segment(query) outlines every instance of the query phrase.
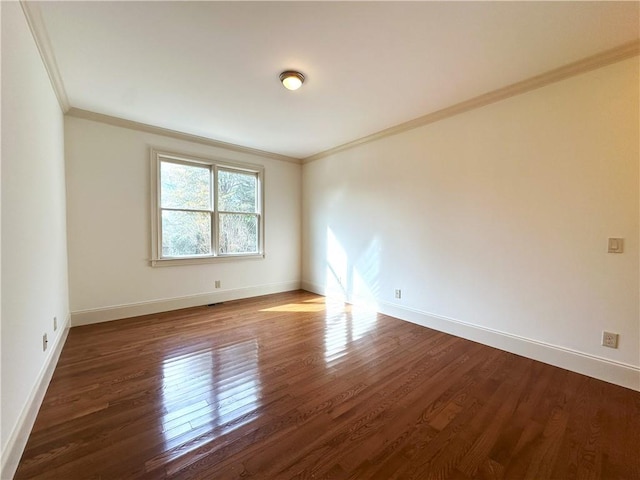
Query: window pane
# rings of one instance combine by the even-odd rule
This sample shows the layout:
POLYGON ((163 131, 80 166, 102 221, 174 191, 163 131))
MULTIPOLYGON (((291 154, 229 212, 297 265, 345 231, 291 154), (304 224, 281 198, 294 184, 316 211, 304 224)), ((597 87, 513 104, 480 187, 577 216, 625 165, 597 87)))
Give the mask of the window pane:
POLYGON ((257 215, 241 214, 220 214, 219 227, 220 228, 219 239, 220 253, 258 253, 258 220, 257 215))
POLYGON ((193 209, 210 209, 210 190, 211 186, 210 181, 210 171, 209 167, 192 166, 161 161, 161 208, 168 208, 193 209))
POLYGON ((210 213, 196 212, 174 211, 162 211, 162 255, 165 257, 174 257, 198 255, 207 255, 211 254, 211 217, 210 213))
POLYGON ((257 186, 257 174, 234 172, 223 170, 218 170, 218 210, 222 211, 237 212, 248 212, 255 213, 257 210, 256 198, 257 186))

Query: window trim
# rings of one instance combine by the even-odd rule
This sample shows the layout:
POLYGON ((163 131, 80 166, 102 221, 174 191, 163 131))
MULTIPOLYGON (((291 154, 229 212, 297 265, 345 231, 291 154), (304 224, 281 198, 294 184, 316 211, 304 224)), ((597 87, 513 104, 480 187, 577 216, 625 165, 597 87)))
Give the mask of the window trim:
POLYGON ((264 224, 265 220, 264 203, 264 166, 260 165, 223 160, 219 158, 207 158, 184 153, 176 153, 151 147, 150 152, 150 191, 151 203, 150 207, 151 227, 151 254, 150 265, 154 267, 213 263, 224 261, 246 259, 265 259, 265 231, 264 224), (196 255, 184 257, 162 257, 162 243, 161 220, 162 210, 160 200, 161 193, 160 186, 161 164, 162 160, 187 165, 200 164, 210 168, 212 188, 211 194, 212 218, 211 226, 212 234, 212 255, 196 255), (257 209, 256 216, 258 220, 258 253, 229 253, 219 254, 219 214, 217 201, 218 181, 218 169, 245 172, 255 174, 257 179, 257 191, 256 195, 257 209))

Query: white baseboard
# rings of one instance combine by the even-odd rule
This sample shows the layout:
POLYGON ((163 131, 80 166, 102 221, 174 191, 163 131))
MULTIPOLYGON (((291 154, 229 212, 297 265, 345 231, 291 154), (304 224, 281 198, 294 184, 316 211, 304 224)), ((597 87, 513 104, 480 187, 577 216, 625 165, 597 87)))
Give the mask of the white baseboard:
MULTIPOLYGON (((376 310, 383 314, 473 341, 585 375, 638 391, 640 391, 640 367, 600 357, 571 349, 468 323, 458 320, 391 303, 376 300, 376 310)), ((306 281, 301 281, 302 289, 321 295, 327 295, 326 289, 321 285, 306 281)), ((353 299, 343 299, 348 302, 353 299)), ((351 303, 357 303, 356 299, 351 303)))
POLYGON ((320 295, 325 296, 326 292, 326 290, 324 286, 303 280, 301 282, 301 289, 320 295))
POLYGON ((210 304, 295 290, 300 289, 300 281, 289 282, 261 285, 215 292, 135 303, 85 310, 71 311, 71 326, 85 325, 126 318, 210 304))
POLYGON ((34 385, 15 426, 8 438, 6 448, 2 451, 0 479, 12 479, 17 469, 21 457, 34 424, 41 405, 69 332, 70 324, 70 317, 68 314, 57 337, 34 385))

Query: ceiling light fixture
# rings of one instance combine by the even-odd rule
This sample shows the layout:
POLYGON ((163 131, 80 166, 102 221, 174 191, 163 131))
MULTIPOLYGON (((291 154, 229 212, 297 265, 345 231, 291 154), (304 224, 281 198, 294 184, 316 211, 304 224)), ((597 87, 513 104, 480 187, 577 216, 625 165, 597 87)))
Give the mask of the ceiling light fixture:
POLYGON ((296 90, 301 87, 305 79, 304 75, 302 73, 295 71, 286 71, 281 73, 279 77, 284 87, 290 90, 296 90))

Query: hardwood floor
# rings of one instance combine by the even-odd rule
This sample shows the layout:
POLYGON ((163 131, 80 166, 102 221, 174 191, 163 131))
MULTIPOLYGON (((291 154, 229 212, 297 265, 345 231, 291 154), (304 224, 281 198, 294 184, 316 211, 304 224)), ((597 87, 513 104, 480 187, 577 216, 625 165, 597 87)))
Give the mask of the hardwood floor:
POLYGON ((91 479, 162 478, 219 480, 237 478, 276 479, 640 479, 640 393, 405 322, 299 291, 76 328, 72 328, 17 471, 16 478, 91 479))

